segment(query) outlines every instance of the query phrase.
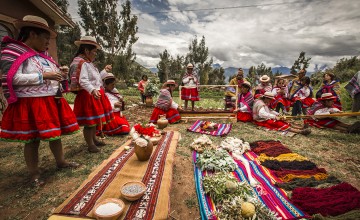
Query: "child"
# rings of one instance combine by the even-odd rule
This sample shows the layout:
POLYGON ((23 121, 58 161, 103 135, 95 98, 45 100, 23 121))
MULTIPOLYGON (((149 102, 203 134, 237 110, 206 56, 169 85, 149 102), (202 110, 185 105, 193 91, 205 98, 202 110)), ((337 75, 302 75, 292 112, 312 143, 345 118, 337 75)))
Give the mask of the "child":
MULTIPOLYGON (((360 129, 360 122, 356 122, 352 125, 346 124, 330 117, 325 118, 305 120, 304 123, 320 128, 330 128, 346 133, 358 133, 360 132, 359 127, 360 129)), ((335 107, 334 102, 335 101, 337 97, 332 95, 332 93, 323 93, 316 103, 313 106, 308 112, 309 115, 314 115, 315 117, 316 118, 316 115, 321 115, 328 114, 339 113, 342 111, 335 107)))
POLYGON ((271 104, 270 106, 271 108, 276 110, 276 112, 280 112, 280 108, 284 114, 287 114, 290 108, 290 101, 287 99, 288 95, 284 79, 280 79, 277 81, 277 85, 273 88, 272 92, 274 95, 275 99, 271 104))
POLYGON ((185 108, 186 110, 188 106, 188 102, 190 99, 192 107, 192 111, 194 111, 194 103, 195 101, 199 101, 200 99, 198 91, 198 87, 199 83, 197 78, 193 73, 193 66, 190 62, 187 66, 187 71, 182 79, 182 82, 185 87, 186 85, 186 88, 182 88, 181 91, 181 99, 184 100, 185 100, 185 108))
POLYGON ((309 77, 302 77, 300 81, 300 85, 290 98, 293 104, 292 115, 292 116, 301 115, 302 113, 306 114, 306 108, 311 107, 314 102, 315 102, 312 98, 313 94, 312 93, 312 89, 310 86, 311 81, 309 77))
POLYGON ((324 74, 324 80, 322 84, 320 89, 318 90, 316 94, 316 98, 320 98, 322 94, 327 93, 332 93, 332 95, 336 97, 336 100, 334 102, 334 106, 340 110, 342 110, 342 108, 340 100, 340 82, 337 80, 335 80, 335 75, 331 72, 329 72, 324 74))
POLYGON ((142 79, 138 84, 138 89, 140 92, 141 100, 144 105, 146 97, 144 91, 146 86, 148 82, 148 78, 147 75, 143 75, 142 78, 142 79))
POLYGON ((178 109, 180 109, 177 103, 174 102, 172 98, 172 93, 174 90, 176 86, 176 84, 174 80, 168 80, 168 81, 164 83, 162 89, 160 90, 160 94, 156 103, 150 119, 150 122, 156 124, 158 119, 160 115, 166 115, 166 119, 168 120, 170 124, 178 122, 181 118, 178 109))
POLYGON ((113 109, 114 119, 107 124, 106 124, 101 128, 99 125, 98 128, 97 133, 99 134, 101 131, 107 135, 118 135, 127 134, 131 131, 130 130, 129 124, 125 117, 124 115, 123 117, 121 110, 125 109, 124 108, 124 104, 123 98, 115 87, 115 83, 116 79, 114 75, 111 73, 106 73, 106 75, 103 75, 102 80, 104 84, 105 92, 105 94, 109 100, 113 109))
POLYGON ((100 151, 97 147, 106 145, 105 143, 96 139, 96 126, 108 123, 109 121, 113 119, 112 107, 108 99, 105 94, 98 69, 94 66, 93 62, 95 59, 98 49, 102 49, 96 41, 95 37, 89 36, 83 36, 79 41, 75 41, 75 45, 79 47, 78 51, 73 61, 70 66, 70 72, 72 80, 74 77, 78 80, 80 89, 78 92, 74 102, 74 112, 77 117, 78 124, 84 126, 83 134, 88 147, 88 151, 91 153, 96 153, 100 151))
POLYGON ((284 121, 278 116, 279 114, 278 112, 270 110, 268 106, 269 106, 272 100, 274 100, 274 95, 270 92, 265 92, 265 94, 255 101, 253 108, 253 115, 254 123, 259 126, 262 126, 268 128, 272 130, 285 131, 287 130, 296 133, 307 135, 311 133, 311 129, 293 125, 294 126, 292 126, 288 123, 284 121))
POLYGON ((245 83, 244 81, 240 87, 240 92, 238 100, 238 104, 237 121, 248 122, 249 122, 253 120, 252 113, 252 109, 254 101, 253 96, 250 91, 251 87, 251 85, 250 83, 246 81, 245 83))

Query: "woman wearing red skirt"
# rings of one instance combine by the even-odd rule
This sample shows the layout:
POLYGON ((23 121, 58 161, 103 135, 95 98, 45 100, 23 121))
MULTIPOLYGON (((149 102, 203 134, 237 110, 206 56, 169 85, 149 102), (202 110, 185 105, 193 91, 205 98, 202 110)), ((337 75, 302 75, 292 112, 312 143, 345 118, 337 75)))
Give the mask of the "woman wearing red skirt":
POLYGON ((198 89, 199 82, 197 77, 193 74, 193 66, 190 62, 187 66, 187 71, 183 77, 182 79, 182 83, 185 87, 181 89, 181 99, 184 100, 185 100, 185 110, 186 110, 188 106, 188 102, 190 99, 192 107, 192 111, 194 111, 194 102, 200 100, 198 89))
POLYGON ((3 74, 3 86, 4 94, 9 104, 3 115, 0 137, 2 141, 15 141, 25 143, 24 153, 26 164, 31 176, 32 183, 36 186, 44 185, 44 181, 40 179, 40 172, 38 164, 39 159, 38 152, 40 140, 49 141, 50 148, 55 158, 56 162, 58 168, 77 168, 79 164, 72 162, 67 162, 64 158, 63 150, 61 140, 61 135, 73 133, 80 130, 74 114, 65 99, 61 96, 60 83, 66 74, 61 72, 58 66, 52 58, 48 56, 46 51, 49 45, 49 39, 56 36, 55 32, 49 28, 47 22, 42 18, 35 16, 28 15, 15 23, 16 27, 20 30, 19 36, 17 41, 8 37, 4 37, 2 43, 0 67, 3 74))
POLYGON ((125 116, 124 117, 121 111, 124 107, 124 103, 123 98, 115 87, 115 83, 116 79, 114 75, 111 73, 107 73, 102 76, 103 85, 105 89, 105 94, 109 100, 113 109, 114 119, 108 123, 102 126, 102 130, 99 125, 97 128, 97 134, 100 134, 102 132, 107 135, 120 135, 127 134, 131 131, 130 130, 129 124, 125 116))
POLYGON ((165 83, 164 83, 163 87, 160 91, 160 94, 150 119, 150 122, 156 124, 158 119, 160 115, 166 115, 166 119, 168 120, 170 124, 178 122, 181 118, 179 113, 178 111, 179 107, 177 103, 175 103, 172 99, 172 93, 174 90, 176 86, 176 84, 174 80, 169 80, 165 83))
POLYGON ((75 45, 79 47, 78 51, 73 61, 70 66, 70 70, 71 80, 76 79, 79 84, 79 90, 75 99, 74 106, 74 111, 79 125, 84 126, 83 134, 88 147, 88 151, 92 153, 96 153, 100 151, 98 147, 106 144, 100 141, 96 137, 96 126, 101 126, 113 119, 112 107, 108 99, 105 94, 99 72, 92 62, 96 59, 97 49, 101 49, 100 45, 97 43, 95 37, 89 36, 84 36, 79 41, 75 41, 75 45))

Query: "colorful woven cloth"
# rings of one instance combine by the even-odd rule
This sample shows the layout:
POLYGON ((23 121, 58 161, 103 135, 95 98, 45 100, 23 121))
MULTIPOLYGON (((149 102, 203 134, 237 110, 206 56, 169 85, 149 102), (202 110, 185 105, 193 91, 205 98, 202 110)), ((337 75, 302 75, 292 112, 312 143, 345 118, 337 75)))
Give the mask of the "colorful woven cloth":
MULTIPOLYGON (((251 174, 260 184, 253 188, 252 194, 256 197, 266 206, 272 211, 277 212, 279 216, 283 219, 290 219, 309 218, 305 214, 290 203, 286 196, 285 192, 277 188, 273 184, 277 179, 271 175, 269 171, 264 167, 261 166, 256 160, 256 154, 252 152, 247 152, 249 153, 244 154, 245 159, 249 161, 250 165, 251 174)), ((197 194, 199 203, 199 207, 202 219, 218 219, 213 213, 218 210, 216 210, 216 206, 210 197, 205 194, 202 183, 203 179, 207 174, 206 171, 202 171, 197 167, 195 165, 198 154, 194 151, 193 156, 195 181, 197 194)), ((249 183, 249 181, 245 167, 240 161, 234 160, 238 163, 238 168, 231 174, 240 181, 245 181, 249 183)))
POLYGON ((216 130, 212 131, 206 131, 202 130, 200 126, 205 121, 197 120, 192 126, 188 128, 188 131, 204 134, 215 136, 225 136, 231 131, 232 125, 233 124, 217 124, 218 128, 216 130))
POLYGON ((251 150, 255 153, 259 155, 262 154, 264 154, 270 157, 276 157, 282 154, 285 154, 293 152, 288 148, 283 145, 280 141, 275 141, 269 140, 271 141, 259 141, 251 143, 250 144, 251 150))
POLYGON ((360 192, 354 187, 347 183, 342 183, 335 186, 323 189, 316 189, 308 187, 294 189, 292 195, 292 201, 296 204, 304 211, 311 215, 319 213, 324 216, 333 216, 340 215, 355 209, 360 209, 360 192))
POLYGON ((128 181, 142 181, 147 187, 145 195, 135 202, 130 203, 123 199, 126 205, 125 210, 120 219, 167 219, 169 210, 170 200, 170 188, 172 177, 172 167, 177 144, 179 137, 179 132, 167 132, 162 138, 154 149, 152 155, 148 161, 139 161, 134 153, 134 149, 131 145, 130 150, 125 151, 124 147, 130 144, 130 140, 112 154, 109 159, 104 161, 75 192, 54 211, 54 213, 66 215, 74 215, 84 217, 93 217, 92 210, 94 206, 97 202, 107 198, 121 198, 120 193, 120 187, 128 181))

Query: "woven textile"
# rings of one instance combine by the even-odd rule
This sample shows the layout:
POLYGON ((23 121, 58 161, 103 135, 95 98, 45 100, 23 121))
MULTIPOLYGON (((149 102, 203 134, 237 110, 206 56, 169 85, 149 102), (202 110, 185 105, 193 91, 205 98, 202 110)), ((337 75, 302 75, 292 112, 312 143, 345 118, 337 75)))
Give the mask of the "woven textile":
MULTIPOLYGON (((282 219, 290 219, 307 218, 307 216, 301 211, 291 204, 286 196, 285 192, 278 188, 273 185, 276 180, 276 178, 272 176, 268 170, 260 165, 259 164, 256 159, 257 155, 252 152, 247 152, 249 153, 244 154, 245 159, 250 163, 250 168, 252 176, 259 182, 258 186, 252 188, 252 194, 256 197, 266 206, 271 210, 277 212, 282 219)), ((203 178, 207 175, 207 171, 202 171, 197 167, 195 165, 198 154, 195 151, 193 154, 194 170, 196 189, 199 203, 199 207, 202 219, 217 219, 217 217, 212 214, 216 211, 216 206, 210 197, 205 194, 202 184, 203 178)), ((240 181, 245 181, 249 184, 249 181, 245 167, 240 161, 235 160, 238 165, 238 169, 237 169, 231 174, 240 181)))
POLYGON ((216 130, 212 131, 206 131, 202 130, 200 126, 204 121, 198 120, 192 125, 192 126, 188 128, 188 131, 204 134, 215 136, 225 136, 231 131, 232 125, 233 124, 217 124, 218 128, 216 130))
POLYGON ((134 152, 132 145, 128 151, 124 151, 124 146, 129 145, 130 141, 127 142, 113 153, 110 158, 103 162, 75 192, 53 212, 59 214, 93 217, 92 210, 96 202, 100 201, 107 198, 120 198, 120 187, 128 181, 142 181, 147 187, 145 195, 135 202, 130 203, 123 199, 126 205, 125 210, 120 219, 167 219, 169 210, 170 198, 169 199, 172 174, 172 167, 177 144, 179 137, 179 132, 167 132, 162 138, 154 149, 151 157, 148 162, 138 161, 134 152))

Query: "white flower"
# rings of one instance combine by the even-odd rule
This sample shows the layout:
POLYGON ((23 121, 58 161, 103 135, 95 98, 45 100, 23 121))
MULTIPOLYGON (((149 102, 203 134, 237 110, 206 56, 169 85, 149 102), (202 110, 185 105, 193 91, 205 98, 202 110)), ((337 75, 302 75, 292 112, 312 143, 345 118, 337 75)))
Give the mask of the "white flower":
POLYGON ((148 141, 143 138, 139 138, 135 139, 136 146, 137 145, 141 147, 146 147, 148 145, 148 141))

